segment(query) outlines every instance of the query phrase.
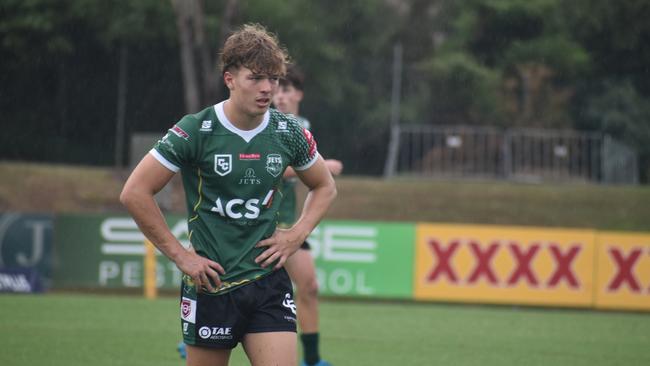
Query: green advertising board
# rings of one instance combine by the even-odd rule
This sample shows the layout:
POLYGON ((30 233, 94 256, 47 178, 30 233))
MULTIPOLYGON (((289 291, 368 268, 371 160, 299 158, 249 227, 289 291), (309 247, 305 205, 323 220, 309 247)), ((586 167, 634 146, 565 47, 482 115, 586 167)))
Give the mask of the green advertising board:
MULTIPOLYGON (((55 262, 54 288, 139 288, 143 286, 144 276, 143 256, 144 252, 144 237, 131 217, 127 215, 57 215, 55 223, 55 262)), ((177 288, 180 283, 181 274, 175 265, 158 252, 157 261, 157 285, 161 288, 177 288)), ((170 229, 183 245, 189 246, 185 217, 178 215, 171 215, 166 217, 170 229)))
MULTIPOLYGON (((411 298, 413 293, 412 287, 415 225, 408 223, 394 223, 339 221, 323 221, 309 238, 317 268, 317 275, 322 294, 333 296, 354 296, 396 298, 411 298)), ((143 252, 144 237, 132 219, 126 215, 58 215, 55 224, 55 265, 54 288, 142 288, 144 279, 143 252)), ((158 252, 157 265, 157 284, 159 288, 176 289, 182 275, 175 265, 158 252)), ((185 245, 189 245, 185 217, 178 215, 168 215, 166 218, 173 234, 185 245)))
POLYGON ((317 268, 317 275, 321 294, 331 296, 375 297, 390 298, 412 298, 415 227, 413 223, 394 223, 347 221, 323 221, 309 238, 317 268))

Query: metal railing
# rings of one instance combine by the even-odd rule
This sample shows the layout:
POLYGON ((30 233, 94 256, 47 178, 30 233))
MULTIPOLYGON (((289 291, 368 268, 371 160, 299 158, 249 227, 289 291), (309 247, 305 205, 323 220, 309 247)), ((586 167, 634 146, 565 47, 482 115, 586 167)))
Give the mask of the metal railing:
POLYGON ((500 129, 492 127, 455 126, 402 125, 394 127, 397 138, 393 159, 397 162, 392 171, 386 171, 386 176, 403 175, 442 178, 499 179, 533 182, 589 182, 638 184, 637 155, 632 149, 604 134, 561 130, 531 129, 500 129))

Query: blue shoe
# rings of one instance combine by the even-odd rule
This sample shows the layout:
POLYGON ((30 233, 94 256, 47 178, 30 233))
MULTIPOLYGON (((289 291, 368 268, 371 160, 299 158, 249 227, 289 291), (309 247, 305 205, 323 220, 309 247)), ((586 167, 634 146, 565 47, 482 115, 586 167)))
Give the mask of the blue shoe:
POLYGON ((180 342, 177 346, 177 350, 179 354, 182 359, 186 359, 186 346, 184 342, 180 342))
POLYGON ((301 366, 333 366, 330 363, 321 359, 319 362, 313 365, 309 365, 305 362, 303 361, 301 364, 301 366))

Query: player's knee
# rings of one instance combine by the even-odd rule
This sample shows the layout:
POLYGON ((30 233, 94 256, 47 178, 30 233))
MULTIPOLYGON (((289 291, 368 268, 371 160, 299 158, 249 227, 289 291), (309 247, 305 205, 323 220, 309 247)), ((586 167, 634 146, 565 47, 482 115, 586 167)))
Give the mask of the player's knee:
POLYGON ((317 280, 314 278, 306 281, 302 281, 297 287, 297 293, 296 295, 299 301, 304 302, 314 301, 318 296, 319 288, 317 280))
POLYGON ((313 280, 307 281, 302 291, 305 298, 315 298, 318 296, 319 288, 317 280, 314 278, 313 280))

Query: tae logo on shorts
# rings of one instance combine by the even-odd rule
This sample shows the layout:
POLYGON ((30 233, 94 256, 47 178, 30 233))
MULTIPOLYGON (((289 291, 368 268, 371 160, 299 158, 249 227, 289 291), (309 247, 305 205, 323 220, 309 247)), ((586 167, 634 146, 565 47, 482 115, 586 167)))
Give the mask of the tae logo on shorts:
POLYGON ((196 313, 196 301, 182 296, 181 305, 181 317, 183 320, 193 324, 195 323, 196 313))
POLYGON ((233 339, 232 331, 232 327, 214 327, 202 326, 198 331, 199 338, 206 339, 220 340, 227 339, 233 339))

